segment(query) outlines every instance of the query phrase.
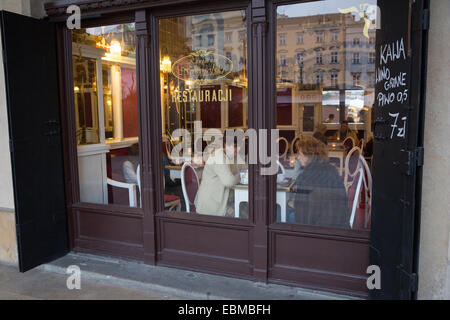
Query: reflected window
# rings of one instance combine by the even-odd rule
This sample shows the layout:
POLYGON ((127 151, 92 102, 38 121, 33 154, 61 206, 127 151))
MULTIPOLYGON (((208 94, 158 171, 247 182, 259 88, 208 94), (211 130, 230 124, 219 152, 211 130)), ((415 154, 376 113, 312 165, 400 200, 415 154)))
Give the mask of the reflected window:
POLYGON ((277 204, 276 221, 326 227, 352 229, 370 229, 370 186, 366 185, 358 194, 354 186, 371 174, 368 162, 362 157, 365 141, 371 141, 371 110, 375 97, 375 46, 361 46, 362 42, 375 44, 376 28, 365 29, 365 19, 373 20, 371 25, 376 25, 376 1, 326 0, 277 6, 277 39, 276 106, 277 126, 280 135, 288 141, 289 149, 287 153, 280 153, 280 168, 277 177, 277 204), (304 34, 301 42, 299 37, 304 34))
POLYGON ((317 32, 316 35, 316 43, 320 43, 324 42, 324 32, 317 32))
POLYGON ((359 52, 355 52, 354 54, 353 52, 352 59, 352 63, 355 64, 360 64, 360 56, 359 52))
POLYGON ((323 53, 319 50, 317 50, 316 53, 316 64, 320 64, 319 65, 323 64, 323 53))
POLYGON ((338 41, 339 35, 339 31, 332 31, 331 34, 331 41, 338 41))
POLYGON ((248 168, 245 162, 239 163, 229 154, 234 154, 240 146, 233 144, 228 150, 221 138, 227 130, 246 130, 248 121, 247 110, 248 99, 247 94, 247 29, 245 11, 238 10, 226 12, 160 19, 159 24, 160 75, 162 138, 161 144, 164 179, 164 211, 184 211, 189 213, 239 218, 248 218, 248 177, 248 168), (194 34, 198 31, 208 33, 203 41, 207 41, 208 51, 201 47, 202 36, 194 34))
POLYGON ((286 43, 286 35, 284 34, 279 34, 279 44, 280 46, 284 46, 286 43))
POLYGON ((337 64, 338 62, 338 53, 337 51, 333 51, 332 53, 331 51, 331 59, 330 63, 333 64, 337 64))

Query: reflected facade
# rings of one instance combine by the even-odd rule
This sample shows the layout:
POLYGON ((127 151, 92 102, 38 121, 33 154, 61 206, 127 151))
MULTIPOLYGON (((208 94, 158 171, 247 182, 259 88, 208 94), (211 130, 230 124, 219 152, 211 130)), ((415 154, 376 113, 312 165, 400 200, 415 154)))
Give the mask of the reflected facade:
POLYGON ((280 131, 280 168, 278 176, 277 207, 277 221, 338 228, 370 229, 372 142, 372 111, 375 93, 375 44, 376 22, 376 1, 362 2, 348 0, 338 2, 338 7, 331 1, 287 5, 277 7, 276 56, 276 102, 277 127, 280 131))
POLYGON ((225 164, 228 156, 222 142, 217 139, 217 134, 223 134, 228 129, 239 129, 246 130, 248 121, 247 112, 247 27, 245 11, 240 10, 174 18, 160 19, 159 25, 160 75, 161 101, 162 140, 166 210, 182 210, 187 212, 218 216, 241 217, 248 217, 248 206, 244 203, 241 209, 235 206, 235 196, 237 188, 244 188, 248 195, 248 186, 239 186, 241 171, 246 172, 246 165, 225 164), (182 143, 185 148, 184 153, 189 159, 179 158, 175 148, 182 143), (191 138, 179 137, 180 130, 191 138), (211 156, 204 158, 204 152, 211 156))

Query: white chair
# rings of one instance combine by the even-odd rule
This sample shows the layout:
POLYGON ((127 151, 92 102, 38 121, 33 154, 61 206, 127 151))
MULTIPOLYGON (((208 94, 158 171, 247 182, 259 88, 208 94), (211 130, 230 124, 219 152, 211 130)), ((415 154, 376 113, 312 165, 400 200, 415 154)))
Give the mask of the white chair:
POLYGON ((355 143, 354 139, 352 137, 348 137, 343 140, 342 144, 347 151, 351 150, 356 146, 355 143))
POLYGON ((290 147, 290 152, 291 154, 295 154, 294 150, 296 141, 300 139, 303 136, 300 134, 296 136, 292 141, 290 147))
POLYGON ((348 192, 349 197, 353 196, 350 219, 349 222, 350 228, 353 228, 353 226, 360 199, 361 193, 361 189, 363 185, 364 175, 364 170, 360 165, 354 176, 355 176, 349 187, 347 192, 348 192))
MULTIPOLYGON (((130 207, 138 207, 137 194, 138 189, 140 194, 141 186, 140 169, 140 165, 137 166, 136 175, 137 185, 133 183, 122 182, 107 178, 107 184, 112 186, 115 187, 126 189, 128 189, 129 197, 129 203, 130 207)), ((141 201, 138 202, 141 204, 141 201)))
POLYGON ((281 170, 281 174, 279 173, 277 175, 277 183, 279 183, 283 182, 286 176, 286 171, 284 167, 280 162, 281 161, 277 160, 277 164, 279 168, 279 172, 281 170))
POLYGON ((107 184, 116 187, 121 188, 128 189, 129 197, 129 203, 130 207, 136 207, 137 205, 137 193, 136 184, 132 184, 123 182, 121 182, 107 178, 107 184))
POLYGON ((364 157, 361 154, 360 159, 360 161, 365 174, 363 176, 363 182, 365 190, 365 220, 364 227, 367 228, 371 217, 372 194, 372 177, 370 169, 364 157))
POLYGON ((364 150, 364 140, 363 138, 359 140, 358 145, 358 146, 361 150, 362 153, 364 150))
POLYGON ((347 192, 354 178, 358 173, 358 171, 361 166, 360 162, 361 150, 357 147, 353 147, 348 153, 345 159, 344 172, 345 170, 344 180, 344 184, 347 192), (350 168, 350 166, 352 166, 355 168, 350 168))
POLYGON ((191 206, 192 206, 196 205, 194 204, 195 196, 198 190, 199 186, 199 179, 197 173, 190 163, 186 162, 185 162, 182 167, 181 172, 181 180, 183 195, 186 207, 186 212, 190 213, 191 211, 191 206), (191 186, 189 186, 189 190, 188 191, 188 187, 186 184, 186 172, 191 169, 195 176, 196 181, 196 186, 192 186, 195 188, 190 190, 191 186), (193 195, 192 199, 190 199, 189 194, 191 192, 195 193, 195 195, 193 195))
POLYGON ((285 149, 281 155, 280 154, 280 158, 286 159, 287 153, 288 155, 289 147, 289 143, 287 139, 283 137, 279 137, 277 140, 278 145, 282 140, 285 144, 285 149))
MULTIPOLYGON (((139 203, 142 208, 141 185, 141 174, 140 163, 137 167, 136 174, 137 186, 136 184, 121 182, 107 178, 107 183, 112 186, 121 188, 125 188, 129 190, 129 203, 130 207, 137 207, 138 203, 137 202, 137 190, 139 190, 139 198, 140 196, 139 203)), ((164 207, 170 211, 174 210, 181 211, 181 202, 179 198, 174 196, 165 195, 164 202, 164 207)))

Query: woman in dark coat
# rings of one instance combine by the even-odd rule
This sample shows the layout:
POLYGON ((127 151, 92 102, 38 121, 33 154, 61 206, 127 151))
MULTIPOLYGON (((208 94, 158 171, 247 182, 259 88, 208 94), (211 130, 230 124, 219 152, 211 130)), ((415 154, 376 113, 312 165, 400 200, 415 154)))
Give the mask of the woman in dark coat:
POLYGON ((303 136, 297 143, 297 158, 304 169, 298 177, 292 188, 294 209, 295 222, 308 225, 326 226, 333 227, 348 228, 350 216, 345 188, 343 180, 339 175, 336 168, 328 162, 327 150, 325 145, 313 137, 303 136))

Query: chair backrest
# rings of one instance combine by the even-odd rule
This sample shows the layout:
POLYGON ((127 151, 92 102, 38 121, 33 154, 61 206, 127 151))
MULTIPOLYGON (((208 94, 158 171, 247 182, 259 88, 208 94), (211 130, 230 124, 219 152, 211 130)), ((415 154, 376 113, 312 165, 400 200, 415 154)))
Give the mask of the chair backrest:
POLYGON ((140 163, 137 167, 136 175, 137 181, 139 191, 140 193, 141 187, 141 177, 140 172, 141 170, 140 163))
POLYGON ((350 228, 354 227, 356 217, 359 206, 359 203, 363 186, 363 182, 364 170, 360 165, 359 168, 356 172, 354 178, 349 186, 347 194, 349 202, 349 208, 351 212, 349 222, 350 228))
POLYGON ((301 135, 297 135, 292 141, 290 147, 290 152, 291 154, 295 154, 297 152, 295 144, 297 141, 298 140, 303 136, 301 135))
POLYGON ((289 147, 289 143, 287 139, 283 137, 279 137, 277 140, 277 142, 279 145, 279 149, 281 153, 280 154, 280 158, 286 159, 287 153, 288 155, 289 147), (284 148, 282 147, 282 143, 279 142, 283 142, 284 144, 284 148))
POLYGON ((362 167, 364 171, 363 180, 365 195, 365 212, 364 227, 368 229, 370 222, 371 218, 372 198, 372 175, 369 167, 365 159, 361 154, 360 159, 360 161, 362 165, 362 167))
POLYGON ((139 194, 139 200, 140 207, 142 207, 142 203, 141 188, 141 170, 140 163, 137 167, 136 174, 138 188, 139 194))
POLYGON ((361 150, 357 147, 353 147, 348 153, 345 160, 345 168, 344 183, 347 193, 349 187, 354 179, 361 165, 359 160, 361 155, 361 150))
POLYGON ((195 212, 195 207, 194 202, 198 191, 199 185, 199 180, 197 174, 195 170, 190 163, 186 162, 182 165, 181 176, 181 180, 183 195, 185 201, 186 207, 186 212, 195 212))
POLYGON ((278 170, 277 178, 277 182, 281 182, 284 181, 286 175, 286 171, 284 167, 279 160, 277 160, 278 170))
POLYGON ((364 146, 364 139, 360 139, 357 146, 361 149, 361 152, 363 152, 364 146))
POLYGON ((349 137, 345 138, 343 142, 343 146, 344 146, 347 152, 348 152, 354 148, 355 146, 355 142, 353 138, 352 137, 349 137))

